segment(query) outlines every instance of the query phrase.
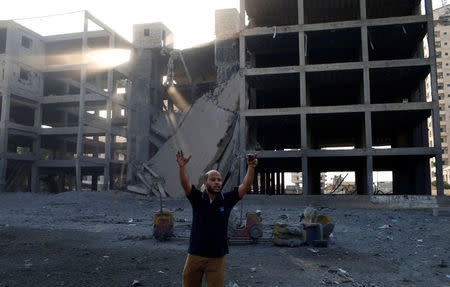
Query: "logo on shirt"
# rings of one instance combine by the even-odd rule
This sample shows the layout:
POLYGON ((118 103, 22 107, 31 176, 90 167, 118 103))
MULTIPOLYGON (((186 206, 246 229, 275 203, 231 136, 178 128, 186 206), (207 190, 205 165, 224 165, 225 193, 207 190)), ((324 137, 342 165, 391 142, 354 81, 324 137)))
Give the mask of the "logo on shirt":
POLYGON ((220 206, 219 210, 221 211, 219 212, 224 212, 224 207, 222 206, 220 206))

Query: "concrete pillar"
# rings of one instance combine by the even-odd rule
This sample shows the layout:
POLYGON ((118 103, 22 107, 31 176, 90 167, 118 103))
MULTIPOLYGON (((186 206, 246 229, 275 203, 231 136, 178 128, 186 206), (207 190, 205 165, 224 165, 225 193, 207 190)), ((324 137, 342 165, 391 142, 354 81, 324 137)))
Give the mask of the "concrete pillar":
POLYGON ((126 112, 128 124, 127 133, 126 166, 127 164, 126 181, 128 183, 132 182, 133 174, 132 162, 134 161, 135 157, 134 147, 135 141, 136 129, 134 123, 134 117, 135 111, 133 102, 129 99, 132 92, 132 86, 130 81, 127 81, 126 89, 127 93, 127 98, 131 108, 127 109, 127 114, 126 112))
POLYGON ((310 195, 311 193, 309 186, 309 174, 308 159, 306 156, 302 156, 301 160, 302 162, 302 195, 310 195))
POLYGON ((281 193, 281 184, 280 173, 278 172, 276 172, 276 183, 277 181, 276 188, 276 194, 280 195, 281 193))
MULTIPOLYGON (((40 182, 39 180, 40 176, 39 169, 37 165, 40 157, 40 153, 41 137, 38 135, 36 139, 33 140, 33 145, 32 150, 35 157, 35 159, 32 163, 31 170, 31 192, 36 193, 40 191, 40 182)), ((34 128, 38 129, 41 127, 42 121, 42 108, 40 103, 36 109, 35 108, 34 119, 34 128)), ((63 148, 64 146, 65 148, 66 144, 64 141, 63 148)))
POLYGON ((265 172, 261 172, 260 175, 260 181, 261 185, 260 190, 260 194, 266 194, 266 174, 265 172))
POLYGON ((366 195, 368 194, 367 189, 367 182, 368 184, 367 177, 366 168, 361 166, 361 167, 354 171, 355 173, 355 178, 356 190, 358 195, 366 195))
MULTIPOLYGON (((246 127, 246 121, 245 116, 241 115, 246 108, 246 105, 245 105, 247 97, 246 92, 246 81, 244 73, 240 72, 240 76, 239 105, 240 114, 239 125, 239 147, 240 155, 244 155, 246 147, 246 133, 245 135, 246 127)), ((239 35, 239 67, 242 72, 245 68, 245 58, 246 52, 245 37, 241 32, 239 35)), ((245 27, 245 0, 240 0, 239 31, 244 31, 245 27)), ((239 171, 240 177, 240 181, 241 183, 245 175, 245 159, 243 156, 240 160, 240 166, 239 171)))
POLYGON ((320 186, 321 188, 320 181, 320 170, 316 169, 318 168, 314 168, 309 170, 309 180, 310 192, 307 194, 312 195, 320 195, 321 193, 320 186))
POLYGON ((91 188, 92 191, 97 191, 98 189, 98 176, 99 175, 96 174, 92 175, 91 188))
POLYGON ((270 193, 271 191, 270 177, 270 173, 268 172, 266 172, 265 177, 266 181, 265 188, 265 194, 272 194, 270 193))
POLYGON ((275 194, 275 174, 274 172, 270 172, 270 193, 271 195, 275 194))
POLYGON ((5 156, 7 151, 8 137, 8 126, 10 110, 10 95, 7 93, 2 95, 1 99, 2 101, 2 105, 0 121, 0 192, 4 192, 6 188, 6 182, 7 160, 5 156))
POLYGON ((260 193, 258 191, 258 175, 259 173, 255 171, 255 174, 253 182, 253 192, 251 193, 256 194, 260 193))
MULTIPOLYGON (((111 150, 112 134, 111 136, 112 122, 112 98, 114 94, 113 89, 113 69, 109 69, 107 75, 107 86, 108 94, 106 107, 107 117, 106 122, 107 120, 107 129, 105 135, 105 158, 104 177, 104 181, 103 190, 110 190, 110 174, 111 150)), ((112 49, 114 48, 115 37, 114 33, 109 36, 109 48, 112 49)))
POLYGON ((57 186, 58 192, 63 192, 64 190, 64 185, 65 175, 63 171, 62 171, 58 173, 58 177, 57 186))
POLYGON ((373 157, 371 156, 367 156, 366 159, 366 171, 365 169, 366 175, 366 189, 367 195, 371 195, 370 196, 374 194, 373 187, 373 157))
MULTIPOLYGON (((78 191, 82 191, 82 178, 81 163, 83 155, 83 130, 85 114, 85 103, 86 87, 85 89, 86 81, 86 65, 82 65, 80 75, 80 92, 79 113, 78 122, 77 145, 76 172, 76 187, 78 191)), ((82 38, 82 57, 85 57, 88 49, 87 44, 88 22, 88 17, 86 11, 84 14, 84 28, 82 38)))

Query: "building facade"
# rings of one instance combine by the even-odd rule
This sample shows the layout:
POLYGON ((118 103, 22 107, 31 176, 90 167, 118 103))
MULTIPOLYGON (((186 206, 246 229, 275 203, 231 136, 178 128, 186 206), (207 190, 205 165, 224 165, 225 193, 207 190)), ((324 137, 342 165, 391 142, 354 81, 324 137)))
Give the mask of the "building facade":
POLYGON ((134 154, 136 142, 136 121, 133 117, 135 106, 140 104, 138 99, 131 97, 132 89, 129 64, 113 63, 127 51, 133 52, 133 45, 86 11, 82 14, 83 22, 82 32, 50 36, 42 36, 13 21, 0 21, 0 85, 1 107, 0 130, 0 186, 2 191, 12 190, 61 192, 67 190, 91 189, 95 190, 121 188, 130 176, 130 159, 135 158, 134 154), (93 32, 87 28, 92 22, 101 29, 93 32))
MULTIPOLYGON (((373 195, 373 171, 390 171, 393 175, 393 194, 430 194, 430 157, 435 159, 438 195, 442 195, 441 143, 438 134, 434 136, 434 144, 430 145, 428 139, 428 119, 435 130, 439 130, 439 101, 437 97, 432 0, 420 1, 392 1, 370 0, 332 1, 299 0, 295 1, 241 0, 240 71, 242 80, 240 94, 240 123, 241 153, 258 151, 260 160, 258 172, 263 181, 270 186, 279 175, 285 172, 301 172, 304 194, 321 194, 321 172, 355 171, 357 194, 373 195), (431 77, 431 101, 426 100, 426 77, 431 77), (430 48, 429 55, 423 49, 425 41, 430 48), (246 14, 249 20, 246 25, 246 14)), ((243 178, 245 169, 240 169, 243 178)))

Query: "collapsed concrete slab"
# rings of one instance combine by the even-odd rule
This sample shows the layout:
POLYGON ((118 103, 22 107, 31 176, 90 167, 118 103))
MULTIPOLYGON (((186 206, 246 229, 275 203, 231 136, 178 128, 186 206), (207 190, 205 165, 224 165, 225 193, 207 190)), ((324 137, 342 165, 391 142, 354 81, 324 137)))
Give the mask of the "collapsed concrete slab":
POLYGON ((149 160, 148 164, 157 175, 165 179, 164 190, 170 197, 180 197, 185 195, 181 187, 179 181, 178 167, 175 160, 175 155, 178 150, 183 150, 186 155, 193 155, 187 167, 187 171, 193 184, 200 186, 202 175, 211 168, 218 168, 226 173, 221 175, 235 184, 237 178, 236 165, 231 158, 236 158, 237 146, 237 135, 235 129, 238 118, 237 114, 239 94, 235 91, 239 91, 239 77, 236 73, 229 81, 219 86, 213 91, 206 93, 194 103, 182 122, 176 129, 175 133, 160 148, 156 154, 149 160))

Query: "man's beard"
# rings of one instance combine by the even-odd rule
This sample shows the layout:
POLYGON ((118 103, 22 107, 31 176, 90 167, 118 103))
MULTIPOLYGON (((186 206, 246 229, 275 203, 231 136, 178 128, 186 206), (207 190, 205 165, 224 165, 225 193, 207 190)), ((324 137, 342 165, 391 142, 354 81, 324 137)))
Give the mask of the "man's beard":
POLYGON ((206 185, 206 188, 209 193, 214 194, 218 194, 220 193, 220 189, 219 191, 215 191, 211 186, 206 185))

